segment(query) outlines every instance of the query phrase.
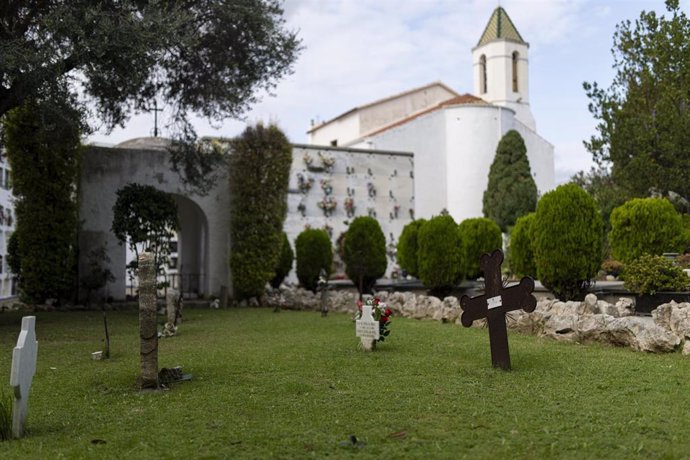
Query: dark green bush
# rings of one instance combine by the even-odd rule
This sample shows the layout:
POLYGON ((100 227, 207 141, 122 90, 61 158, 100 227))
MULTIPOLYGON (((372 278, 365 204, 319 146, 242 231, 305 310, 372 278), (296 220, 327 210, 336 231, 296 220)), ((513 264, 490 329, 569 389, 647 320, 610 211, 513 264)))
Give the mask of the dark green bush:
POLYGON ((462 267, 462 271, 465 276, 470 279, 475 279, 481 275, 479 261, 482 254, 486 253, 490 253, 497 249, 502 249, 502 236, 501 229, 493 220, 485 218, 471 218, 462 221, 458 227, 461 252, 462 267))
POLYGON ((232 274, 234 297, 240 299, 260 296, 264 291, 266 283, 274 277, 283 242, 283 225, 287 211, 287 196, 289 177, 292 160, 292 146, 279 128, 274 125, 265 126, 261 124, 249 127, 238 137, 232 140, 229 168, 231 203, 230 224, 231 246, 230 265, 232 274))
POLYGON ((278 288, 289 273, 292 268, 294 256, 294 254, 289 242, 287 234, 283 231, 283 241, 278 263, 275 269, 275 275, 271 282, 271 286, 274 288, 278 288))
POLYGON ((484 216, 496 222, 505 233, 515 223, 517 218, 535 210, 537 202, 537 187, 532 177, 526 149, 522 136, 516 130, 510 130, 503 136, 498 144, 494 160, 490 168, 488 185, 483 197, 483 210, 484 216))
POLYGON ((321 269, 325 270, 328 275, 330 275, 333 261, 333 255, 330 239, 326 231, 321 229, 306 229, 299 234, 295 242, 296 262, 296 270, 298 279, 301 285, 306 289, 315 291, 317 286, 319 276, 321 269))
POLYGON ((613 210, 611 216, 611 231, 608 238, 613 258, 624 263, 630 262, 645 254, 660 255, 666 252, 681 252, 685 247, 686 232, 680 215, 668 200, 660 198, 638 198, 630 200, 613 210))
POLYGON ((377 220, 368 216, 361 216, 354 219, 347 230, 344 242, 344 256, 343 260, 346 266, 346 274, 359 290, 360 286, 360 278, 362 282, 360 294, 365 293, 370 293, 378 278, 383 276, 387 267, 386 246, 385 237, 377 220))
POLYGON ((643 254, 642 256, 626 265, 622 275, 626 289, 638 295, 652 295, 659 291, 683 291, 687 289, 689 282, 688 277, 681 268, 665 257, 643 254))
POLYGON ((424 219, 417 219, 405 225, 400 236, 397 246, 397 260, 401 268, 406 271, 410 276, 418 277, 418 236, 419 228, 427 221, 424 219))
POLYGON ((537 273, 534 257, 533 240, 533 225, 537 214, 533 212, 518 218, 511 232, 510 238, 509 262, 512 273, 518 277, 529 276, 536 279, 537 273))
POLYGON ((77 287, 76 268, 78 213, 76 195, 81 147, 81 135, 85 126, 81 114, 75 107, 76 102, 58 91, 46 98, 39 100, 31 99, 7 115, 3 121, 5 146, 11 171, 15 204, 16 224, 15 233, 16 254, 21 261, 18 274, 21 280, 20 295, 23 301, 30 303, 44 303, 48 298, 64 301, 74 301, 77 287))
POLYGON ((422 225, 418 232, 418 264, 419 278, 426 288, 430 290, 431 294, 443 298, 448 294, 462 277, 460 238, 457 225, 450 215, 442 215, 434 217, 422 225))
POLYGON ((575 184, 565 184, 544 195, 538 203, 535 220, 533 224, 535 261, 538 277, 544 286, 551 290, 556 297, 562 300, 570 300, 580 298, 584 295, 591 282, 596 276, 603 260, 603 221, 599 210, 593 199, 585 191, 575 184))

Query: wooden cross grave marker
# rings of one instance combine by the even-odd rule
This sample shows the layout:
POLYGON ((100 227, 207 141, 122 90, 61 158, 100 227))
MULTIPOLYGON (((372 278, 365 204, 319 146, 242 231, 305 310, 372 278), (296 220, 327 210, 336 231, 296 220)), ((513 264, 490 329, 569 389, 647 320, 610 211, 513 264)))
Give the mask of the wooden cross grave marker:
POLYGON ((474 320, 486 318, 488 323, 491 350, 492 366, 506 370, 511 370, 505 314, 520 308, 527 312, 533 312, 536 306, 536 298, 531 294, 534 289, 534 280, 529 277, 525 277, 516 285, 504 289, 502 284, 501 267, 504 257, 501 250, 496 250, 489 254, 483 254, 480 259, 480 267, 484 274, 485 282, 485 295, 473 297, 463 296, 460 301, 463 311, 461 322, 463 326, 470 327, 474 320))
POLYGON ((12 433, 15 438, 19 438, 23 435, 24 427, 28 412, 28 397, 33 377, 36 369, 37 351, 38 344, 36 340, 35 331, 35 316, 27 316, 22 318, 21 330, 18 339, 17 344, 13 351, 13 355, 10 380, 10 385, 13 389, 14 395, 13 415, 12 424, 12 433))

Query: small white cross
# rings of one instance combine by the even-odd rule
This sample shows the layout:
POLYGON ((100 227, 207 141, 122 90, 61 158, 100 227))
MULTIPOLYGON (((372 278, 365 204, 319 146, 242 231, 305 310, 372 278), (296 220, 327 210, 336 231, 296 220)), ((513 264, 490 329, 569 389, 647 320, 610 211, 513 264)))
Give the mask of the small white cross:
POLYGON ((35 316, 22 317, 21 329, 17 343, 13 351, 13 356, 10 380, 10 384, 13 388, 15 400, 14 399, 12 429, 13 435, 16 439, 22 436, 26 419, 28 412, 28 397, 32 381, 36 368, 37 349, 38 345, 35 333, 35 316))

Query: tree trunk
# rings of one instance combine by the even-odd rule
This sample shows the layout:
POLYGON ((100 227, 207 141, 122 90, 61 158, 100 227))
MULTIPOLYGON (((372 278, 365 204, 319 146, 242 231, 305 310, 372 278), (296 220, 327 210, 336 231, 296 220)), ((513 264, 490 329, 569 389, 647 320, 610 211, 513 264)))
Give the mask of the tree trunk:
POLYGON ((157 311, 156 298, 156 272, 153 254, 144 252, 138 257, 139 291, 140 348, 141 372, 138 382, 139 389, 158 389, 158 361, 157 356, 158 348, 156 316, 157 311))

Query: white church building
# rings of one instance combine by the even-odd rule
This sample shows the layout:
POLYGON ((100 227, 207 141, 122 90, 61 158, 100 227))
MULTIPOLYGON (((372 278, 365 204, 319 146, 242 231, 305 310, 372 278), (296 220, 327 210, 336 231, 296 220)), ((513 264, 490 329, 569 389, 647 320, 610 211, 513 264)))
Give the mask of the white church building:
POLYGON ((493 13, 472 53, 474 89, 472 94, 460 94, 441 82, 432 83, 352 109, 330 120, 314 126, 308 131, 309 144, 372 150, 413 152, 414 156, 414 214, 416 218, 429 218, 446 209, 458 223, 467 218, 482 216, 482 198, 488 184, 488 175, 499 140, 509 129, 517 130, 524 139, 532 173, 540 195, 555 187, 554 147, 538 134, 529 103, 529 44, 524 40, 503 8, 498 6, 493 13))

